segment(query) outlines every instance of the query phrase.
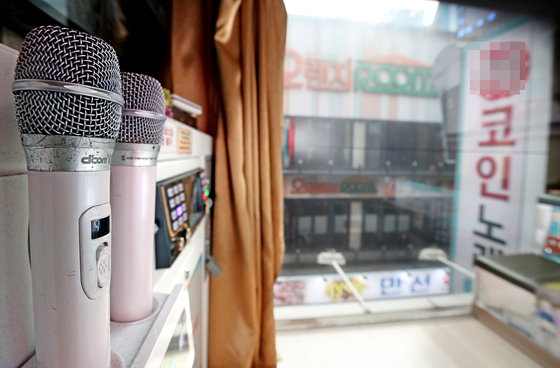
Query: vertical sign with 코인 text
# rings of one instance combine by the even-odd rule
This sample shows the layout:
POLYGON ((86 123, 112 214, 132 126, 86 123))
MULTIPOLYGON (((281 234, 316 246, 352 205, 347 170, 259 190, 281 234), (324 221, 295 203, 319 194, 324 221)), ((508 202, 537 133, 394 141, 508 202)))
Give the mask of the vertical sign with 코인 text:
POLYGON ((191 154, 192 152, 192 134, 190 130, 182 128, 178 128, 178 134, 177 145, 178 153, 183 154, 191 154))
MULTIPOLYGON (((472 269, 476 255, 498 255, 532 250, 537 214, 537 197, 544 191, 546 175, 548 125, 550 108, 551 52, 551 32, 541 23, 527 21, 495 37, 489 42, 474 42, 466 49, 463 108, 460 155, 458 163, 457 208, 455 219, 455 236, 454 261, 468 269, 472 269)), ((456 292, 469 291, 471 282, 463 275, 454 272, 453 288, 456 292)))

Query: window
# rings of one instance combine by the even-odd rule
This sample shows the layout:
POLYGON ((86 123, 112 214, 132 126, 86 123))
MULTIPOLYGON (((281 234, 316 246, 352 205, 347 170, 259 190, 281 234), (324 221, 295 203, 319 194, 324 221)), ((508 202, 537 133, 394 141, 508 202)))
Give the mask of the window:
MULTIPOLYGON (((527 252, 533 248, 538 198, 547 184, 546 164, 549 156, 549 114, 553 107, 550 87, 553 43, 552 27, 544 21, 509 12, 423 0, 383 2, 358 0, 328 3, 312 0, 285 0, 289 16, 284 76, 285 146, 283 152, 286 217, 286 258, 279 284, 289 268, 290 277, 337 277, 333 267, 317 265, 317 254, 332 247, 346 258, 345 272, 364 285, 363 297, 375 299, 434 294, 465 293, 471 290, 470 280, 441 263, 418 261, 419 251, 431 246, 444 250, 451 260, 470 269, 477 254, 527 252), (409 289, 402 276, 403 269, 409 274, 417 273, 426 285, 409 289), (374 287, 388 292, 375 294, 368 280, 384 283, 374 287)), ((320 290, 323 280, 300 279, 309 286, 300 303, 309 304, 336 301, 320 290)))

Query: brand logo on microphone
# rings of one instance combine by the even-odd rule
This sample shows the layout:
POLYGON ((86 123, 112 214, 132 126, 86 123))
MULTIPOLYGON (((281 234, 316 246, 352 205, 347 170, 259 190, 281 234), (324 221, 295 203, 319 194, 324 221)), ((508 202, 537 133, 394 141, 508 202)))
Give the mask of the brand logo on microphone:
POLYGON ((90 156, 82 157, 81 162, 83 164, 107 164, 109 161, 109 157, 97 157, 93 155, 88 155, 90 156))

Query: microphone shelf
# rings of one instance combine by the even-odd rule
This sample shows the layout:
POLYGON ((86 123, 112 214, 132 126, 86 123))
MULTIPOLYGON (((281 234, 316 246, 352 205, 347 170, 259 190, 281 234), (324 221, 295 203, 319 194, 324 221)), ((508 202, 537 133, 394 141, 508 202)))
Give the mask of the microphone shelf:
MULTIPOLYGON (((111 322, 111 368, 144 368, 158 366, 170 366, 170 362, 177 361, 186 362, 185 368, 193 368, 195 355, 192 322, 188 289, 185 284, 177 284, 169 294, 161 293, 154 293, 153 312, 149 317, 136 322, 124 323, 111 322)), ((22 368, 38 368, 35 354, 22 368)))

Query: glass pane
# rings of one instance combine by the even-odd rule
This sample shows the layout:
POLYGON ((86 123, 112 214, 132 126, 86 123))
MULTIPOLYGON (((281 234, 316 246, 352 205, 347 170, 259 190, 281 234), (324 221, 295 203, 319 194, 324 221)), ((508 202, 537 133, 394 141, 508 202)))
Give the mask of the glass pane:
POLYGON ((345 259, 342 267, 366 300, 434 295, 469 294, 472 290, 472 279, 435 259, 420 259, 421 252, 432 246, 460 266, 473 271, 475 256, 549 250, 553 252, 560 239, 556 234, 559 221, 553 222, 553 208, 537 210, 538 198, 546 187, 560 190, 558 167, 560 140, 550 134, 550 122, 559 120, 550 87, 553 62, 553 23, 522 14, 434 1, 395 1, 384 4, 378 1, 350 0, 343 4, 313 0, 285 0, 289 16, 284 73, 285 144, 283 149, 284 165, 286 258, 279 282, 289 275, 303 295, 298 301, 303 304, 331 303, 357 300, 346 290, 344 297, 332 292, 342 281, 331 264, 318 262, 318 254, 331 248, 345 259))

